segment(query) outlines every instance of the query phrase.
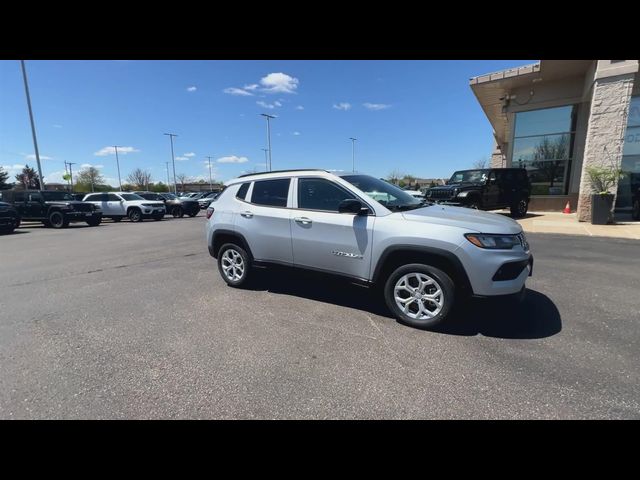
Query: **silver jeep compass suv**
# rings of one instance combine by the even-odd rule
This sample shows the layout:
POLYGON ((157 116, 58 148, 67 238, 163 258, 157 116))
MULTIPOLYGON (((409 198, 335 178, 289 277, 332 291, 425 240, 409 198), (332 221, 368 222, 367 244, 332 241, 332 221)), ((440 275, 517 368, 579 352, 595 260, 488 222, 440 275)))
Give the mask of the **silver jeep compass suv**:
POLYGON ((381 286, 387 306, 401 322, 420 328, 433 328, 446 319, 456 299, 467 295, 486 296, 513 295, 520 297, 524 294, 526 278, 532 273, 533 258, 521 227, 516 221, 501 215, 457 207, 426 204, 387 182, 367 175, 353 173, 337 175, 321 170, 291 170, 245 175, 228 182, 226 188, 207 210, 206 238, 210 254, 217 259, 220 275, 229 286, 240 287, 250 279, 252 265, 279 264, 337 274, 360 283, 381 286))

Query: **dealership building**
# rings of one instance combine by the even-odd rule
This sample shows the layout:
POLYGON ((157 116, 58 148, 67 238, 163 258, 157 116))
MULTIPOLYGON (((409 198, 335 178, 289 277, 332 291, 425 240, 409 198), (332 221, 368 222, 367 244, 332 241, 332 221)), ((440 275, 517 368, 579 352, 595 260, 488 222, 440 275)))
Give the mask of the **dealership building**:
POLYGON ((632 192, 640 189, 640 77, 638 60, 543 60, 538 63, 474 77, 470 81, 470 86, 491 124, 495 141, 491 161, 493 167, 522 167, 527 169, 532 183, 530 210, 561 211, 569 200, 572 210, 576 210, 579 221, 589 221, 591 217, 591 186, 586 170, 590 166, 617 167, 624 171, 624 176, 610 192, 616 194, 615 207, 617 215, 631 211, 632 192))

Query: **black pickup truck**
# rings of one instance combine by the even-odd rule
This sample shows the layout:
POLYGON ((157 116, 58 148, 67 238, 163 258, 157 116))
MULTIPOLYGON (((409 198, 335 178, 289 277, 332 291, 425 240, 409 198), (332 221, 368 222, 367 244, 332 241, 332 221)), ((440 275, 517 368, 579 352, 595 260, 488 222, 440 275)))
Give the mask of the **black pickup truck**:
POLYGON ((21 219, 19 214, 15 208, 11 204, 4 202, 0 201, 0 234, 5 234, 12 233, 20 224, 21 219))
POLYGON ((61 191, 15 190, 2 191, 2 200, 13 205, 23 220, 32 221, 40 221, 46 226, 57 228, 66 228, 70 222, 85 222, 92 227, 100 224, 102 219, 102 212, 93 204, 76 200, 70 193, 61 191))
POLYGON ((427 190, 425 197, 427 201, 484 210, 492 210, 509 208, 512 217, 522 217, 526 215, 530 198, 531 187, 526 169, 516 168, 494 168, 456 171, 444 186, 433 187, 427 190))

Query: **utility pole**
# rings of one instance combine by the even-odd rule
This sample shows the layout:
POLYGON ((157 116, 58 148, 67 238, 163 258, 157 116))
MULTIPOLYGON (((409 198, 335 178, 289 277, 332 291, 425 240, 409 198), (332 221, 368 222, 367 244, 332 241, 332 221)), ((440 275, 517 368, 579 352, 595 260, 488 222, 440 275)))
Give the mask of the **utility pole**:
POLYGON ((268 171, 268 160, 267 155, 268 149, 263 148, 264 149, 260 149, 263 150, 265 154, 265 171, 268 171))
POLYGON ((268 146, 269 158, 268 167, 268 171, 272 171, 272 153, 271 144, 270 123, 270 119, 273 119, 277 117, 269 115, 264 113, 263 113, 259 115, 266 117, 267 122, 267 126, 268 146))
POLYGON ((355 172, 355 141, 358 139, 351 137, 350 136, 350 140, 352 141, 352 171, 355 172))
POLYGON ((41 165, 36 135, 29 90, 28 85, 26 69, 24 60, 21 60, 21 65, 22 71, 29 114, 31 127, 34 146, 37 163, 39 179, 39 189, 41 192, 44 188, 44 179, 42 173, 41 165))
POLYGON ((71 192, 73 191, 73 178, 72 169, 72 165, 76 163, 68 162, 70 174, 70 178, 71 192))
POLYGON ((209 175, 210 191, 212 191, 212 179, 211 162, 211 156, 207 156, 209 164, 209 175))
POLYGON ((117 146, 114 146, 117 164, 118 175, 119 185, 119 191, 122 191, 122 187, 120 171, 119 164, 118 150, 117 150, 119 146, 115 145, 117 146))
POLYGON ((176 180, 175 165, 175 161, 173 143, 173 137, 175 137, 178 135, 171 133, 164 133, 164 135, 170 136, 171 148, 172 161, 173 169, 174 191, 174 194, 178 195, 177 194, 177 185, 176 180))

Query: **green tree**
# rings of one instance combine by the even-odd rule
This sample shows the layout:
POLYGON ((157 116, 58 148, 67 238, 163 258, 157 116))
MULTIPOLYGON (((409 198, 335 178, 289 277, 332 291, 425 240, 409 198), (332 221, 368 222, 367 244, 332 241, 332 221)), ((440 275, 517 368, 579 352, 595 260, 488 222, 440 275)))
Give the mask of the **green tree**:
POLYGON ((28 164, 23 168, 21 173, 15 176, 16 180, 22 184, 26 189, 40 189, 40 181, 38 175, 34 169, 28 166, 28 164))
POLYGON ((3 189, 7 189, 11 188, 11 184, 10 186, 6 181, 9 177, 9 173, 7 172, 0 166, 0 190, 3 189))
POLYGON ((79 192, 87 192, 96 191, 98 186, 104 185, 104 178, 100 172, 96 167, 90 166, 80 171, 76 177, 76 181, 75 190, 79 192))

